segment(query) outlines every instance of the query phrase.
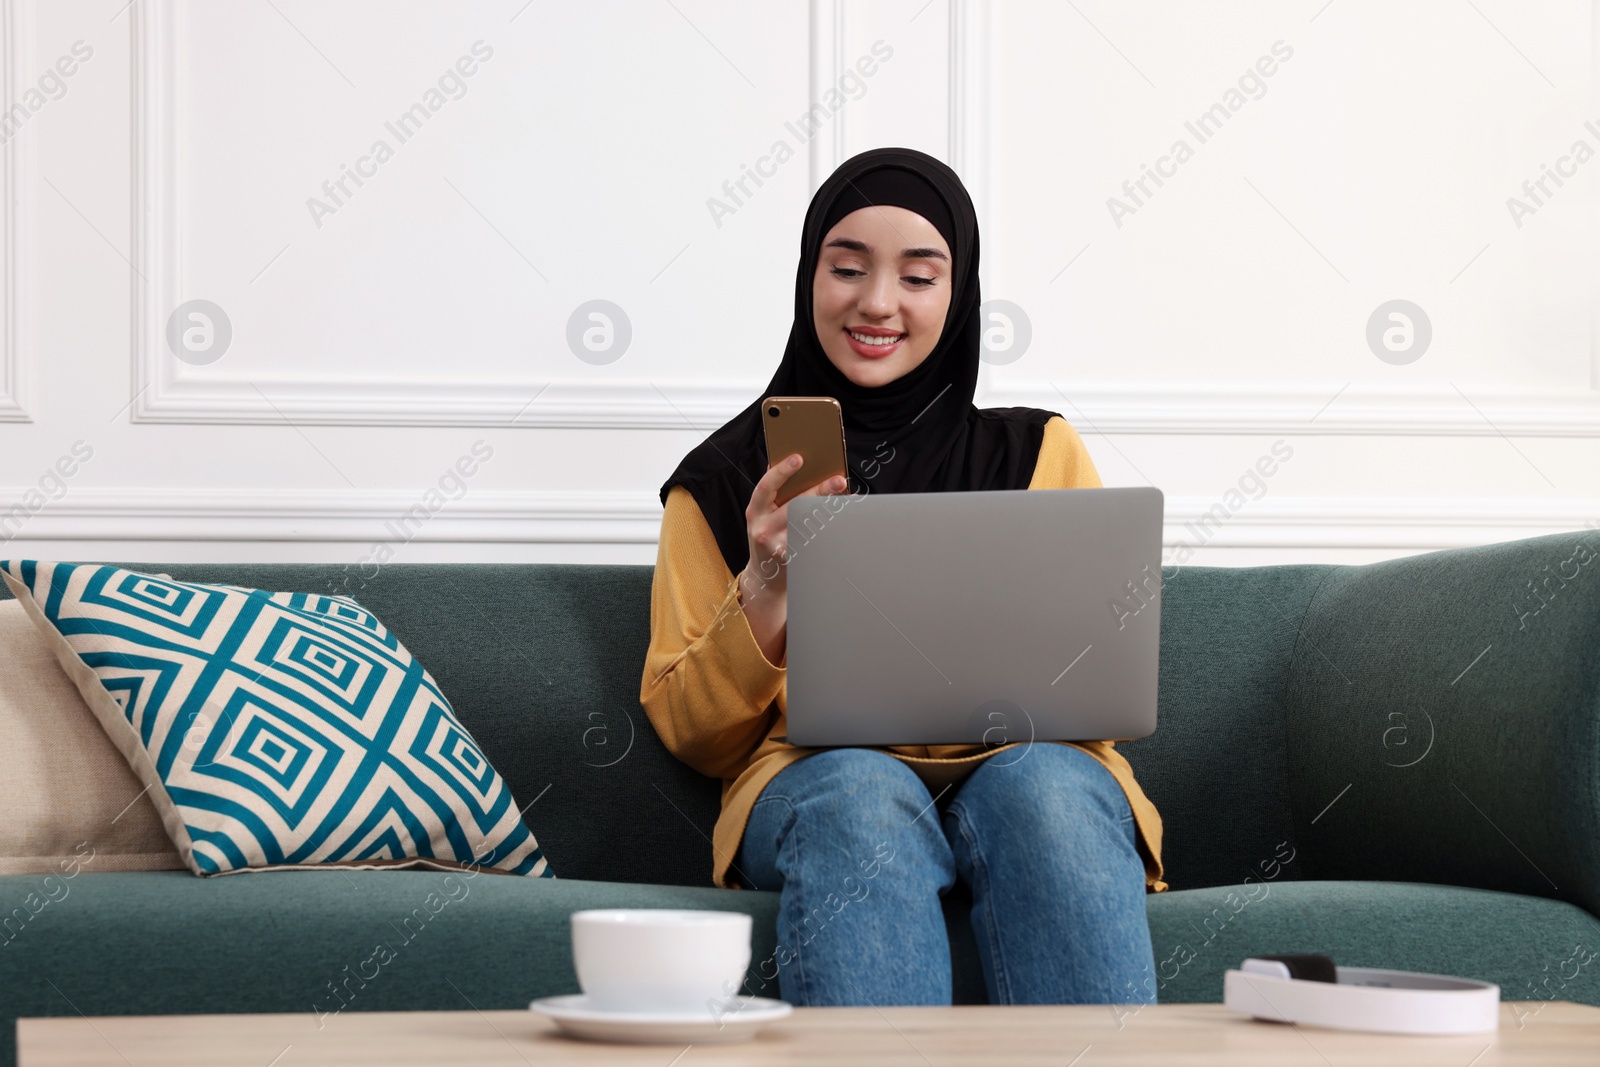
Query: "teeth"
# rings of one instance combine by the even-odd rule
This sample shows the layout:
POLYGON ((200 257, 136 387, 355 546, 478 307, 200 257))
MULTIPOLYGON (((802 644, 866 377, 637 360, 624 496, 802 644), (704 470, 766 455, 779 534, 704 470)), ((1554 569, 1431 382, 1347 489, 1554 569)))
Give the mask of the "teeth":
POLYGON ((899 334, 886 337, 874 337, 847 330, 850 335, 861 343, 880 346, 894 343, 905 335, 899 334))

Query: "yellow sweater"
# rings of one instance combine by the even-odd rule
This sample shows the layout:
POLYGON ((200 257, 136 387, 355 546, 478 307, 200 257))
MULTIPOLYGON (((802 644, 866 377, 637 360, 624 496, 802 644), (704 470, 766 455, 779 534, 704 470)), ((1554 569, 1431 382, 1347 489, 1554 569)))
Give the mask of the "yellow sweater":
MULTIPOLYGON (((769 662, 755 639, 741 605, 739 583, 726 565, 710 528, 691 493, 681 485, 671 487, 665 506, 651 596, 651 638, 641 682, 640 704, 669 751, 697 771, 722 780, 721 813, 713 831, 714 885, 738 888, 727 877, 751 809, 764 786, 783 768, 816 750, 788 745, 786 737, 786 667, 769 662)), ((1136 820, 1148 891, 1166 891, 1161 860, 1161 817, 1135 780, 1130 766, 1111 741, 1064 742, 1087 752, 1110 770, 1125 792, 1136 820)), ((1081 439, 1064 418, 1049 418, 1029 489, 1096 488, 1103 484, 1081 439)), ((934 794, 972 770, 980 760, 1012 746, 959 745, 897 746, 882 749, 907 762, 934 794)))

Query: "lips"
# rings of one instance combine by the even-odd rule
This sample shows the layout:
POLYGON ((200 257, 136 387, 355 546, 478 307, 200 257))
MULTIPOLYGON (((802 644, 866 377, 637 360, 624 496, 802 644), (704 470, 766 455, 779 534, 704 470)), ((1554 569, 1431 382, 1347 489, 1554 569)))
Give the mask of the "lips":
POLYGON ((870 359, 880 359, 898 350, 907 334, 873 328, 852 330, 846 327, 843 332, 851 348, 860 356, 870 359), (894 339, 885 343, 881 339, 886 337, 894 339), (869 336, 873 341, 862 340, 869 336))

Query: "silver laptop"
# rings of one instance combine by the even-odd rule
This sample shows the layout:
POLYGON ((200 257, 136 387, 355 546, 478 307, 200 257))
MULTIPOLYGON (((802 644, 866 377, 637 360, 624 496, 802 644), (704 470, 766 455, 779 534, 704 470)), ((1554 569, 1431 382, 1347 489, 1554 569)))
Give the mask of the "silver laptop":
POLYGON ((1153 487, 807 496, 789 502, 787 606, 787 740, 802 747, 1138 739, 1156 730, 1163 494, 1153 487))

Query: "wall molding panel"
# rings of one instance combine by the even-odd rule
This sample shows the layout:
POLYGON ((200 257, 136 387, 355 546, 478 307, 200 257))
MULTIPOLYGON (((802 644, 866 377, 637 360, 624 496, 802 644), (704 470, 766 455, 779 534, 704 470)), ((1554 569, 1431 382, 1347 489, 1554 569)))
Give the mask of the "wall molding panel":
POLYGON ((173 297, 179 290, 178 235, 181 173, 177 137, 181 125, 176 0, 146 0, 131 7, 131 87, 132 255, 135 271, 132 281, 132 344, 133 396, 130 418, 133 422, 160 422, 177 376, 175 362, 164 350, 164 309, 173 306, 173 297))
POLYGON ((988 139, 989 94, 989 30, 990 10, 988 0, 947 0, 949 7, 949 137, 948 160, 966 186, 973 202, 980 234, 991 232, 989 210, 989 185, 990 147, 988 139))
MULTIPOLYGON (((424 519, 426 508, 415 490, 194 490, 78 487, 10 532, 14 539, 119 540, 190 542, 243 541, 429 542, 446 543, 503 542, 654 542, 659 534, 661 504, 652 494, 613 492, 512 492, 475 490, 438 508, 424 519)), ((0 499, 18 498, 24 489, 0 490, 0 499)), ((0 545, 6 538, 7 528, 0 524, 0 545)))
MULTIPOLYGON (((195 490, 84 487, 42 509, 19 527, 0 527, 0 540, 213 542, 226 541, 300 541, 403 544, 412 541, 435 543, 656 543, 660 531, 661 505, 653 492, 472 491, 422 519, 415 491, 195 490), (407 525, 399 522, 410 510, 415 518, 407 525)), ((1503 540, 1590 529, 1600 523, 1600 498, 1295 498, 1266 494, 1218 521, 1217 498, 1167 496, 1163 544, 1211 548, 1392 548, 1412 550, 1464 547, 1503 540)), ((25 489, 0 487, 0 499, 17 499, 25 489)))
MULTIPOLYGON (((826 90, 836 85, 846 63, 845 52, 846 13, 844 0, 811 0, 809 9, 810 29, 810 61, 809 102, 818 101, 826 90)), ((845 158, 845 126, 848 108, 834 115, 826 128, 808 140, 809 164, 809 188, 812 195, 845 158)))
MULTIPOLYGON (((976 402, 980 406, 1032 406, 1058 410, 1081 431, 1108 434, 1330 434, 1376 436, 1521 436, 1591 438, 1600 435, 1600 299, 1590 315, 1591 380, 1587 390, 1519 391, 1496 388, 1375 389, 1335 382, 1323 388, 1295 380, 1126 382, 1053 382, 981 366, 976 402)), ((989 220, 991 139, 990 0, 948 0, 950 16, 950 159, 971 192, 983 233, 989 220)), ((1591 0, 1590 29, 1596 48, 1600 48, 1600 0, 1591 0)), ((1591 70, 1592 93, 1600 99, 1600 61, 1591 70)), ((996 249, 990 237, 985 254, 996 249)))
MULTIPOLYGON (((165 311, 176 305, 182 264, 182 76, 178 0, 145 0, 129 10, 133 21, 134 261, 149 283, 134 279, 133 422, 141 423, 220 424, 304 424, 626 429, 715 428, 747 405, 766 379, 645 381, 637 379, 476 380, 321 377, 253 381, 192 375, 164 349, 165 311)), ((1525 393, 1492 390, 1374 391, 1353 386, 1329 405, 1341 382, 1319 389, 1297 382, 1064 383, 1068 400, 1049 382, 984 366, 977 401, 982 406, 1027 405, 1058 409, 1084 432, 1111 434, 1316 434, 1586 437, 1600 435, 1600 391, 1525 393)), ((982 221, 990 198, 990 6, 987 0, 949 0, 949 155, 971 190, 982 221)), ((844 62, 849 6, 845 0, 810 0, 811 94, 836 82, 844 62)), ((812 189, 845 157, 846 116, 843 112, 809 146, 812 189)))
MULTIPOLYGON (((0 339, 0 423, 33 422, 29 412, 33 351, 31 331, 32 248, 31 240, 35 207, 32 138, 20 130, 5 140, 3 155, 3 199, 5 215, 5 232, 0 254, 4 256, 3 335, 0 339)), ((0 0, 0 33, 4 39, 0 51, 0 109, 6 114, 17 103, 32 67, 32 23, 31 0, 0 0)))
MULTIPOLYGON (((715 428, 749 403, 766 379, 743 381, 680 380, 666 383, 627 379, 600 381, 586 378, 482 380, 317 377, 252 381, 192 375, 165 350, 166 313, 179 302, 184 198, 181 186, 183 65, 179 0, 145 0, 133 7, 132 120, 134 194, 133 261, 149 283, 133 287, 133 423, 226 424, 318 424, 412 426, 474 426, 511 424, 533 428, 715 428)), ((810 0, 812 98, 837 82, 844 65, 845 0, 810 0)), ((809 142, 812 189, 844 159, 844 113, 809 142)))
POLYGON ((980 406, 1033 406, 1058 411, 1083 434, 1327 434, 1373 436, 1510 436, 1590 438, 1600 433, 1600 393, 1530 391, 1517 393, 1476 388, 1470 383, 1453 387, 1377 390, 1346 383, 1272 385, 1250 388, 1204 383, 1152 387, 1138 383, 1081 383, 1020 378, 997 383, 990 377, 988 390, 981 389, 980 406))
MULTIPOLYGON (((1134 383, 1090 383, 1018 379, 979 389, 978 406, 1029 406, 1058 411, 1083 434, 1282 435, 1593 437, 1600 433, 1600 394, 1480 392, 1472 388, 1399 391, 1358 390, 1355 386, 1228 388, 1206 383, 1157 389, 1134 383)), ((507 382, 503 383, 264 381, 190 388, 180 383, 160 394, 160 408, 145 407, 141 422, 212 424, 244 423, 397 426, 653 429, 715 429, 745 407, 765 383, 753 379, 746 381, 507 382)))

